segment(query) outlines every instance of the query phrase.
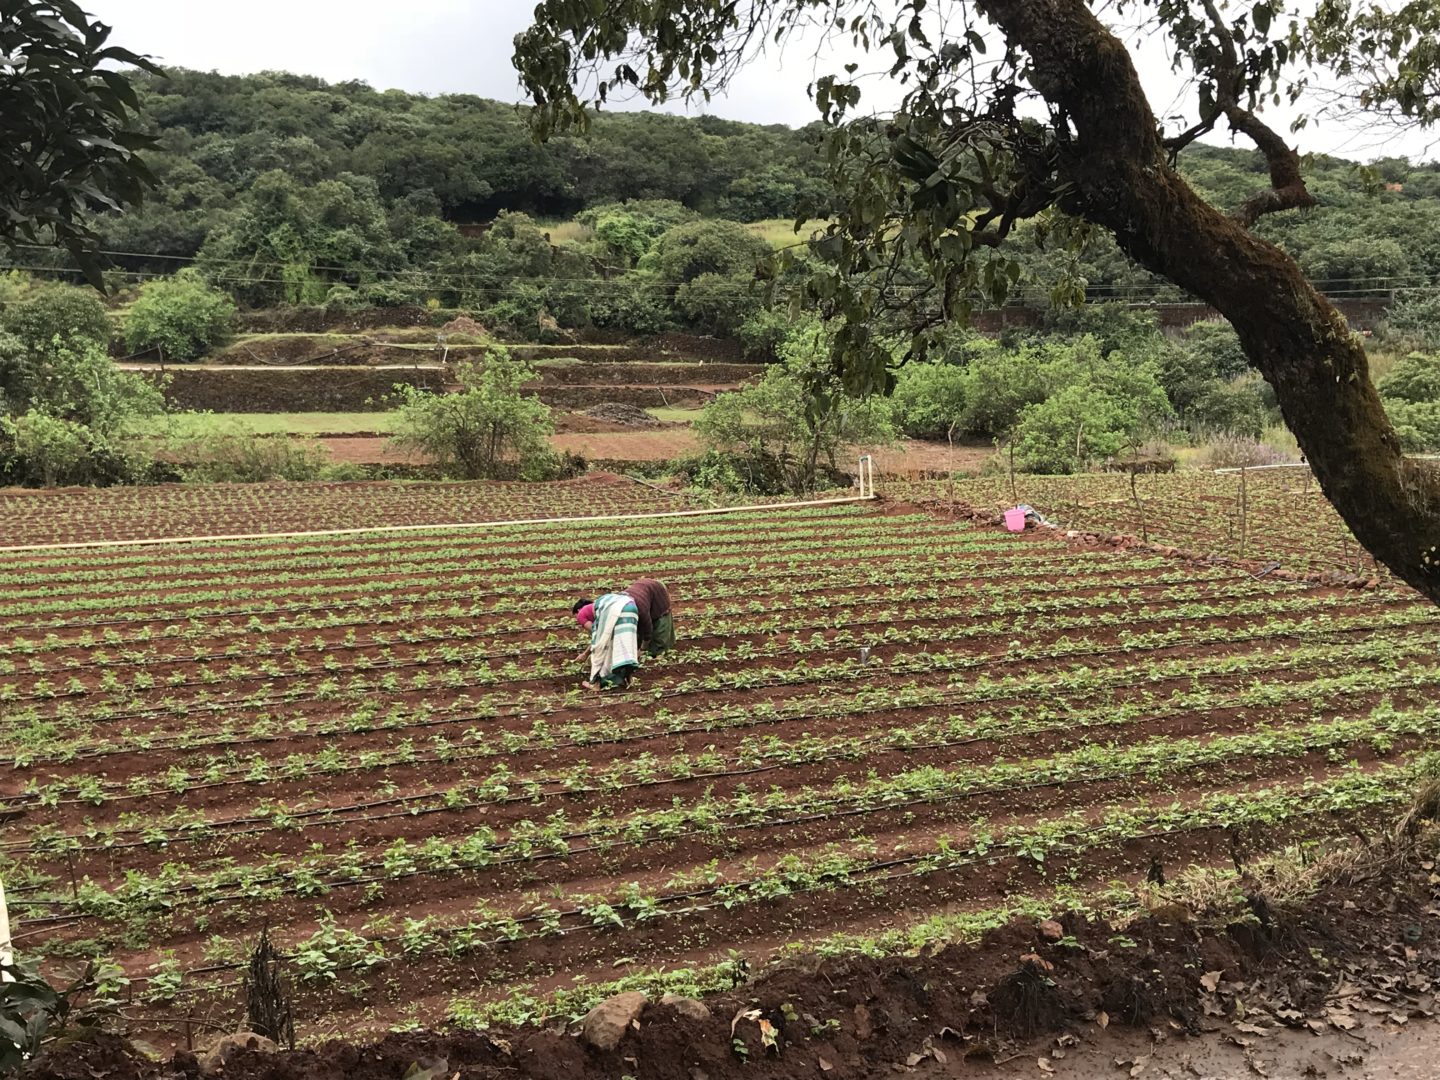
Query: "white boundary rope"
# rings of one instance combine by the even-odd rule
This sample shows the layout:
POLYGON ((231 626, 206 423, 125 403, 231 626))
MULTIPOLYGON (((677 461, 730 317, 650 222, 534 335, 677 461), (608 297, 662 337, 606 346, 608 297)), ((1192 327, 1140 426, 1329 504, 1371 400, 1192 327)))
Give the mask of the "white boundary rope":
POLYGON ((691 510, 586 516, 552 517, 473 522, 359 527, 327 530, 205 535, 9 546, 0 547, 0 554, 69 550, 272 539, 370 535, 386 533, 452 531, 526 525, 665 519, 856 503, 876 499, 872 481, 867 494, 816 500, 747 505, 691 510))

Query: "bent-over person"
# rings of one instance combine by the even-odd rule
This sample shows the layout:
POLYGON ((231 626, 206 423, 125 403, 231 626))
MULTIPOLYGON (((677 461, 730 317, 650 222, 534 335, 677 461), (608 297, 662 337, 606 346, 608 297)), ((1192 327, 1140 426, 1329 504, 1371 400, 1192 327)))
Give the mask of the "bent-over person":
POLYGON ((590 633, 590 643, 576 659, 583 659, 589 653, 589 676, 581 685, 588 690, 624 689, 639 666, 638 614, 636 602, 627 593, 606 593, 593 601, 578 601, 572 609, 578 624, 590 633))
POLYGON ((642 578, 629 585, 623 592, 634 600, 637 608, 639 645, 647 651, 650 656, 655 657, 675 647, 676 638, 669 594, 664 584, 656 579, 642 578))

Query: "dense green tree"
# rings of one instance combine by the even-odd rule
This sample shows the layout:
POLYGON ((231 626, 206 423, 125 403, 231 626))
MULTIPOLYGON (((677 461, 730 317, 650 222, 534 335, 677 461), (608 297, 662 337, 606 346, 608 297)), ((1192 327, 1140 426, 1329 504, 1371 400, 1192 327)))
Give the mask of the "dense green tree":
POLYGON ((31 484, 110 483, 137 479, 149 469, 148 457, 125 441, 136 423, 164 412, 163 395, 153 384, 137 374, 120 371, 106 351, 113 330, 108 313, 91 289, 53 284, 35 289, 18 288, 9 282, 0 311, 0 483, 31 484))
POLYGON ((381 274, 404 268, 404 259, 372 180, 348 173, 309 187, 299 184, 287 172, 273 170, 258 177, 223 224, 211 232, 199 256, 199 265, 209 280, 228 289, 240 301, 249 305, 321 303, 334 283, 363 287, 376 283, 381 274))
POLYGON ((916 362, 904 366, 899 373, 893 397, 894 420, 899 430, 908 436, 925 439, 948 439, 959 433, 966 413, 966 396, 972 373, 961 365, 932 362, 916 362))
POLYGON ((109 312, 96 294, 88 289, 59 284, 47 284, 34 289, 19 291, 0 308, 0 329, 14 337, 29 356, 42 358, 58 347, 92 345, 102 351, 108 347, 114 328, 109 312))
POLYGON ((161 361, 187 361, 196 359, 228 335, 235 313, 235 306, 228 293, 212 288, 194 271, 185 270, 171 278, 153 280, 145 284, 125 315, 124 332, 127 347, 133 355, 153 350, 161 361))

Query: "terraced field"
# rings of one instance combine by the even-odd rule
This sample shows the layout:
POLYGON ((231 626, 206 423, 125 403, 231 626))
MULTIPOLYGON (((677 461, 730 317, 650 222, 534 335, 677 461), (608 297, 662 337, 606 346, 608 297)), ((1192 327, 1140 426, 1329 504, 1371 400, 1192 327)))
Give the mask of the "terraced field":
POLYGON ((862 504, 647 522, 18 554, 0 557, 0 793, 5 881, 22 946, 53 957, 110 955, 129 981, 127 1014, 160 1045, 182 1040, 183 1019, 233 1024, 247 951, 265 926, 289 958, 301 1036, 578 1011, 607 984, 710 986, 781 947, 906 948, 1057 903, 1117 904, 1159 866, 1172 880, 1191 865, 1226 867, 1283 845, 1343 837, 1410 798, 1412 764, 1440 732, 1440 612, 1399 588, 1340 589, 938 519, 903 507, 862 504), (677 599, 681 649, 646 666, 632 691, 597 698, 579 691, 569 600, 647 574, 663 578, 677 599))

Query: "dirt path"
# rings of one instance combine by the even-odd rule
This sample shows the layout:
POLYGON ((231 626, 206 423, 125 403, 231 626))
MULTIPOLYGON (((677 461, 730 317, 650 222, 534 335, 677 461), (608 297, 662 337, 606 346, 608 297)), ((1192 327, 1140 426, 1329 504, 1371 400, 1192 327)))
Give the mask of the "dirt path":
POLYGON ((264 364, 176 364, 162 365, 158 363, 122 362, 115 365, 117 369, 127 371, 210 371, 223 372, 246 371, 332 371, 338 369, 349 373, 361 368, 368 371, 385 370, 444 370, 444 365, 430 363, 376 364, 354 365, 291 364, 282 363, 264 364))
MULTIPOLYGON (((552 444, 560 451, 575 452, 593 461, 648 462, 668 460, 698 450, 700 442, 691 429, 683 426, 654 430, 626 430, 617 425, 609 425, 610 431, 563 431, 551 437, 552 444)), ((978 472, 993 452, 988 446, 955 446, 906 440, 896 446, 867 448, 874 458, 877 475, 910 477, 927 472, 978 472)), ((337 462, 360 464, 423 464, 423 458, 396 450, 384 436, 321 437, 321 441, 337 462)), ((853 472, 854 462, 846 460, 840 464, 853 472)))
POLYGON ((1436 1061, 1440 1054, 1440 1028, 1433 1020, 1411 1022, 1402 1028, 1392 1024, 1371 1024, 1343 1034, 1333 1030, 1318 1035, 1308 1030, 1281 1028, 1265 1038, 1237 1037, 1228 1025, 1196 1037, 1169 1037, 1157 1042, 1151 1033, 1116 1027, 1103 1031, 1097 1029, 1078 1039, 1054 1038, 1038 1042, 1004 1063, 985 1065, 970 1061, 942 1066, 929 1059, 915 1072, 925 1076, 962 1075, 979 1080, 1021 1077, 1093 1078, 1138 1076, 1145 1080, 1237 1080, 1244 1077, 1270 1077, 1276 1080, 1297 1080, 1309 1077, 1343 1077, 1347 1080, 1429 1080, 1437 1075, 1436 1061))

